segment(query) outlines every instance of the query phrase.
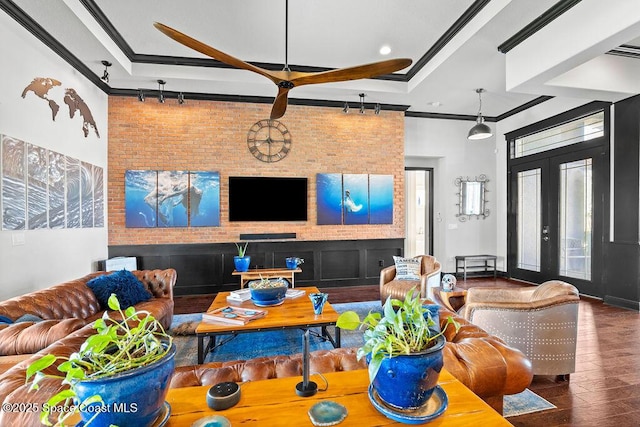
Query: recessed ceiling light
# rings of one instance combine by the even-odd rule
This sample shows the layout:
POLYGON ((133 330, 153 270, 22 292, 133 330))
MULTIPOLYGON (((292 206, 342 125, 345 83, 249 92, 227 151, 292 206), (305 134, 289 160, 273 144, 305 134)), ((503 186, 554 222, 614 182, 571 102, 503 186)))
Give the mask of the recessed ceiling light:
POLYGON ((391 50, 390 46, 386 45, 384 45, 380 48, 379 53, 382 55, 386 55, 390 54, 391 50))

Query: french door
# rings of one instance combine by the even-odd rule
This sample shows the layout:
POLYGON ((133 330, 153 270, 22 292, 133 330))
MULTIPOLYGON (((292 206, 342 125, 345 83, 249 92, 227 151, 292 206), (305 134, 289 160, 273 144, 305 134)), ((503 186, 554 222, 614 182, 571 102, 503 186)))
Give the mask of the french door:
POLYGON ((554 279, 564 280, 576 286, 581 293, 602 298, 600 283, 602 251, 603 197, 605 179, 602 175, 604 163, 602 148, 597 147, 515 164, 510 167, 509 229, 509 273, 511 277, 536 283, 554 279))

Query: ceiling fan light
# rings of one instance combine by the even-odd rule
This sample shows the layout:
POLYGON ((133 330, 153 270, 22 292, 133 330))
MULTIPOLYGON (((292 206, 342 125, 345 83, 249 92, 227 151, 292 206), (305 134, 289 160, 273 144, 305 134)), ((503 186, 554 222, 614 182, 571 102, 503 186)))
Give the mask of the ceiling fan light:
POLYGON ((482 116, 478 116, 478 120, 476 124, 469 131, 467 139, 472 140, 479 140, 489 138, 493 135, 490 127, 483 122, 482 116))

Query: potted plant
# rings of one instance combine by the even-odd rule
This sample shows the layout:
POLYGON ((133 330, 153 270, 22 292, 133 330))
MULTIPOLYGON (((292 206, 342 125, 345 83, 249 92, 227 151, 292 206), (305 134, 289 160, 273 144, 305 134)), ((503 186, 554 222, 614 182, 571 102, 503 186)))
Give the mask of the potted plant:
POLYGON ((437 384, 440 371, 443 364, 442 351, 445 343, 444 332, 449 325, 454 325, 457 331, 460 326, 452 317, 448 317, 443 329, 435 322, 428 306, 424 305, 418 294, 414 298, 414 289, 408 292, 404 301, 388 298, 383 306, 383 313, 371 312, 361 321, 358 314, 352 311, 342 312, 337 321, 338 328, 351 330, 364 327, 364 345, 358 349, 357 356, 359 361, 362 357, 367 356, 369 376, 372 387, 380 398, 387 404, 395 408, 408 409, 420 408, 430 398, 437 384))
POLYGON ((246 249, 249 242, 245 242, 244 245, 236 243, 235 244, 238 252, 238 256, 234 256, 234 264, 236 272, 244 272, 248 271, 250 263, 250 256, 246 256, 246 249))
POLYGON ((109 308, 119 313, 122 320, 113 320, 106 311, 102 318, 93 322, 96 333, 88 337, 77 352, 67 357, 48 354, 29 365, 26 372, 27 383, 31 378, 31 390, 38 390, 40 381, 46 377, 59 379, 70 387, 52 396, 42 407, 40 418, 42 424, 51 426, 50 414, 58 413, 56 426, 64 426, 71 416, 79 412, 85 425, 115 426, 151 426, 164 412, 167 417, 169 412, 165 405, 165 397, 175 365, 174 357, 176 349, 172 342, 172 337, 165 332, 161 324, 148 312, 129 307, 123 313, 115 294, 111 294, 108 303, 109 308), (63 360, 57 368, 60 376, 42 372, 59 360, 63 360))

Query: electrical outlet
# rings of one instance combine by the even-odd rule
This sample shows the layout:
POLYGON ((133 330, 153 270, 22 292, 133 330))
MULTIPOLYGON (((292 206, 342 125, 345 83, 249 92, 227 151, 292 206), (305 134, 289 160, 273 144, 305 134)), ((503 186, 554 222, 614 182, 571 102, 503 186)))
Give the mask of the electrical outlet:
POLYGON ((378 264, 380 267, 384 267, 384 262, 383 260, 379 260, 378 263, 378 264))

